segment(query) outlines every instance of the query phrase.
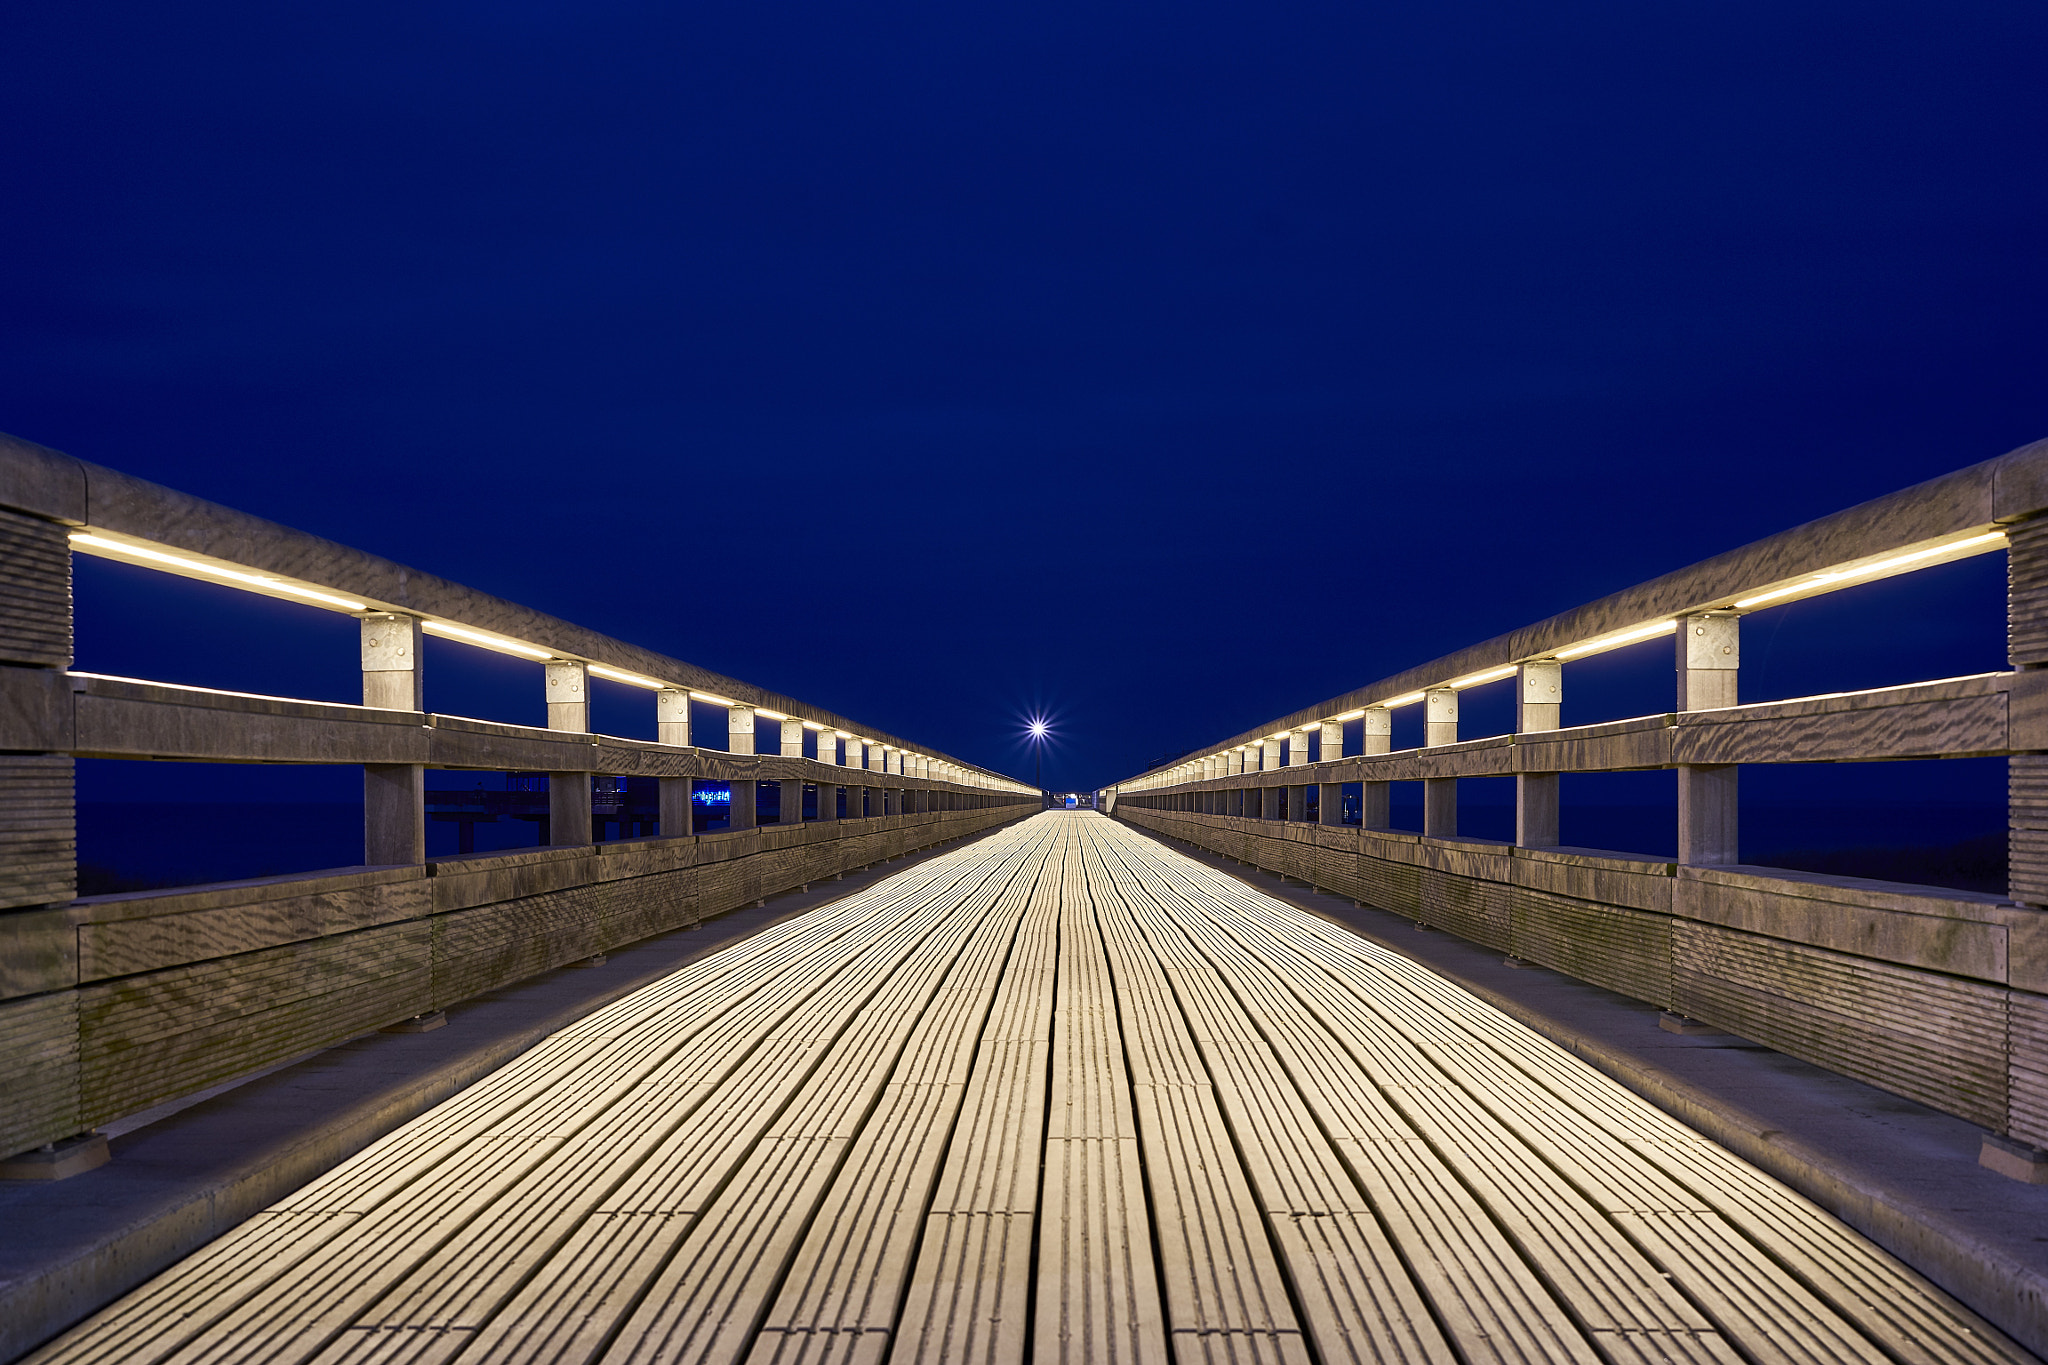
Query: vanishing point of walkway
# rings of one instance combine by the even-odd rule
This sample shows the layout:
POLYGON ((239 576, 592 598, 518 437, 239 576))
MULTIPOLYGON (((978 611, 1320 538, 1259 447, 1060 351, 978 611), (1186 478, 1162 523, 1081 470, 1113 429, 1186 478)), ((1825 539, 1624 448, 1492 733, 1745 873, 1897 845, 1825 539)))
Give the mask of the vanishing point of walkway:
POLYGON ((273 1207, 29 1358, 43 1362, 1132 1361, 1609 1362, 2010 1362, 2030 1359, 1929 1284, 1823 1212, 1485 1005, 1412 964, 1090 812, 1032 818, 760 934, 594 1014, 273 1207))

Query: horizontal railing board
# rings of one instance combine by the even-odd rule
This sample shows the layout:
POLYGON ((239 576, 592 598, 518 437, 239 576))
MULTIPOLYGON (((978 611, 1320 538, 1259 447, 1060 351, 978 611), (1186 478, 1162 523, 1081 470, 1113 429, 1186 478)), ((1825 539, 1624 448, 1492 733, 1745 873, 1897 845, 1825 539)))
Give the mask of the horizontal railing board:
MULTIPOLYGON (((773 753, 750 755, 584 732, 572 732, 446 715, 254 695, 92 674, 70 674, 69 721, 53 714, 63 705, 43 707, 46 686, 27 688, 11 733, 0 727, 0 740, 103 758, 172 758, 191 761, 321 764, 416 764, 445 769, 485 771, 592 772, 613 776, 688 777, 710 780, 801 780, 820 784, 988 794, 987 789, 940 779, 869 770, 773 753)), ((1 685, 17 670, 0 670, 1 685)))
POLYGON ((2046 669, 2038 674, 2006 672, 1694 712, 1661 713, 1614 722, 1467 740, 1451 745, 1396 750, 1382 755, 1353 755, 1318 763, 1197 780, 1123 795, 1126 802, 1168 793, 1223 791, 1296 785, 1560 772, 1600 772, 1663 768, 1684 764, 1852 762, 1998 756, 2048 744, 2048 699, 2041 702, 2042 734, 2009 734, 2007 694, 2048 686, 2046 669))
POLYGON ((78 925, 79 981, 86 982, 129 975, 166 967, 425 917, 433 903, 424 878, 361 884, 300 895, 134 919, 78 925))
POLYGON ((983 774, 991 771, 804 702, 605 635, 432 574, 0 434, 0 505, 69 525, 88 526, 348 593, 378 609, 427 615, 594 662, 848 731, 870 742, 911 750, 983 774))
MULTIPOLYGON (((1540 658, 1573 644, 1662 620, 1728 605, 1735 597, 1782 580, 1800 577, 1887 551, 1979 528, 2017 521, 2048 509, 2048 442, 2042 440, 1990 460, 1826 516, 1400 672, 1232 736, 1189 750, 1191 756, 1212 754, 1404 694, 1527 659, 1540 658)), ((1163 765, 1125 780, 1135 781, 1173 766, 1163 765)))

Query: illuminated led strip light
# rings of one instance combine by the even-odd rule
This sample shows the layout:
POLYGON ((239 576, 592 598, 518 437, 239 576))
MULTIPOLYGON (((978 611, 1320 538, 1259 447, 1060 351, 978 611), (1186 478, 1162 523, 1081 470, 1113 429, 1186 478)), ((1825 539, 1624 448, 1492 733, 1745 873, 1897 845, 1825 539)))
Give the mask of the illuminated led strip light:
POLYGON ((2004 542, 2006 536, 2000 531, 1994 531, 1926 549, 1884 559, 1857 568, 1821 574, 1795 584, 1735 601, 1735 608, 1745 609, 1811 590, 1868 577, 1971 547, 1983 547, 1980 553, 1993 549, 1991 542, 2004 542))
POLYGON ((207 561, 161 551, 84 532, 72 532, 68 538, 73 548, 101 557, 129 560, 151 567, 160 566, 183 573, 269 593, 283 594, 343 611, 361 611, 370 609, 366 603, 299 584, 289 580, 230 568, 207 561))
MULTIPOLYGON (((1996 529, 1907 553, 1894 555, 1852 568, 1820 573, 1794 583, 1736 599, 1732 605, 1736 610, 1748 610, 1794 596, 1844 586, 1936 559, 1968 557, 2005 548, 2006 534, 1996 529)), ((1563 661, 1583 657, 1674 633, 1680 623, 1674 618, 1591 639, 1538 657, 1563 661)), ((1460 690, 1509 677, 1516 672, 1520 664, 1509 664, 1451 680, 1441 685, 1460 690)), ((1377 708, 1394 709, 1423 700, 1427 690, 1416 690, 1372 704, 1377 708)), ((1362 716, 1367 708, 1358 708, 1331 718, 1327 723, 1341 723, 1362 716)), ((1238 748, 1255 750, 1257 745, 1243 745, 1238 748)))
MULTIPOLYGON (((71 548, 80 552, 174 572, 262 593, 284 596, 326 608, 353 613, 382 610, 373 604, 289 580, 84 531, 73 531, 68 537, 71 548)), ((556 652, 494 634, 432 619, 421 619, 424 633, 539 662, 561 659, 556 652)), ((734 699, 678 686, 604 664, 586 663, 591 675, 648 690, 687 690, 692 698, 727 708, 744 705, 734 699)), ((779 721, 791 719, 786 713, 757 707, 757 715, 779 721)), ((992 785, 1022 793, 1031 789, 999 780, 992 785)), ((824 730, 817 722, 803 721, 807 729, 824 730)))

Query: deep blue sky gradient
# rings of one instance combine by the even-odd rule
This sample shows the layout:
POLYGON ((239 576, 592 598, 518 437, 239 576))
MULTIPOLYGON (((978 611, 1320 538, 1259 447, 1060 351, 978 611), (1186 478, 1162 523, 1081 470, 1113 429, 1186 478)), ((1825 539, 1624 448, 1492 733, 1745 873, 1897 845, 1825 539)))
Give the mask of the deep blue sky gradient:
MULTIPOLYGON (((1047 782, 1088 787, 1376 677, 1787 526, 2048 435, 2042 318, 2048 317, 2047 9, 2033 2, 1360 5, 1029 4, 141 6, 72 1, 11 6, 0 43, 0 429, 390 556, 1027 776, 1018 715, 1041 706, 1059 718, 1047 782)), ((1999 666, 1997 566, 1990 562, 1752 620, 1745 694, 1756 698, 1999 666)), ((80 666, 321 695, 349 689, 354 647, 312 665, 292 652, 331 627, 98 572, 84 581, 80 666)), ((1668 645, 1636 659, 1574 667, 1568 722, 1668 706, 1668 645)), ((489 677, 447 709, 498 706, 489 677)), ((511 711, 540 704, 507 672, 511 711)))

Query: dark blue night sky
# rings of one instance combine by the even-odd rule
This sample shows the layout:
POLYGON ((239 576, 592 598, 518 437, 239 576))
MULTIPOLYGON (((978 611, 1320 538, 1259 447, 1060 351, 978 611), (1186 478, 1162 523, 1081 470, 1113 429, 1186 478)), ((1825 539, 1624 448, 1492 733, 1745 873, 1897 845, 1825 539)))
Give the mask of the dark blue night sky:
MULTIPOLYGON (((2048 9, 2036 4, 1139 5, 113 5, 71 0, 9 8, 0 89, 0 429, 422 567, 1029 777, 1018 717, 1036 706, 1058 717, 1047 783, 1090 787, 1349 687, 1787 526, 2046 436, 2048 9)), ((343 699, 355 683, 350 622, 90 565, 82 574, 80 667, 343 699)), ((1989 560, 1751 618, 1744 695, 1758 699, 2000 666, 1999 565, 1989 560)), ((1575 671, 1568 724, 1669 706, 1669 644, 1575 671)), ((448 663, 442 708, 537 720, 539 680, 448 663)))

